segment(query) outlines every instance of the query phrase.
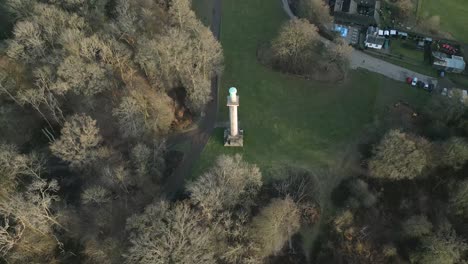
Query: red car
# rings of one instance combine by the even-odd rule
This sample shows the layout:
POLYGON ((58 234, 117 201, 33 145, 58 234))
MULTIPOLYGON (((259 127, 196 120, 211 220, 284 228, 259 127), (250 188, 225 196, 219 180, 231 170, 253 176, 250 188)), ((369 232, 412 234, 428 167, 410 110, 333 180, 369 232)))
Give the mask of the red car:
POLYGON ((408 77, 407 76, 406 81, 407 84, 411 84, 413 80, 413 78, 412 77, 408 77))

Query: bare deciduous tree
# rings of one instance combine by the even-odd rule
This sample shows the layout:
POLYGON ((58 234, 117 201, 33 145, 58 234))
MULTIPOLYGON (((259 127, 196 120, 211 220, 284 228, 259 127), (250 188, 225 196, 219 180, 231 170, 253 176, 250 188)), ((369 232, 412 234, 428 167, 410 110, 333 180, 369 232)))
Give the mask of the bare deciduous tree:
POLYGON ((454 230, 450 227, 444 227, 435 234, 424 236, 422 238, 418 249, 414 251, 410 254, 410 262, 415 263, 435 264, 442 263, 451 264, 460 263, 464 257, 464 253, 468 249, 468 245, 462 238, 458 237, 454 230))
POLYGON ((299 230, 300 224, 300 217, 298 208, 291 198, 287 198, 285 199, 273 199, 267 207, 263 208, 259 215, 255 216, 252 222, 251 231, 251 236, 255 244, 255 250, 258 257, 262 259, 271 255, 279 253, 287 241, 299 230))
POLYGON ((83 191, 81 197, 82 203, 85 204, 95 204, 99 205, 110 201, 110 192, 106 189, 100 186, 91 186, 83 191))
POLYGON ((86 257, 84 264, 104 264, 121 263, 120 257, 120 253, 119 242, 112 238, 108 238, 103 241, 99 241, 95 239, 90 239, 85 242, 84 247, 83 253, 86 257))
POLYGON ((154 85, 162 81, 168 89, 182 85, 187 91, 187 103, 193 111, 198 111, 210 100, 210 81, 212 76, 221 71, 222 55, 221 47, 209 30, 200 25, 198 29, 191 31, 186 31, 179 29, 170 29, 168 33, 157 39, 143 39, 138 42, 136 60, 143 69, 154 85))
POLYGON ((272 42, 272 49, 274 57, 280 65, 285 65, 291 71, 295 73, 304 73, 306 69, 312 62, 315 56, 315 49, 319 43, 319 36, 317 28, 304 19, 293 19, 285 23, 280 29, 279 34, 272 42))
POLYGON ((152 179, 161 179, 162 176, 165 169, 165 163, 164 156, 166 149, 166 144, 164 140, 159 142, 155 142, 151 145, 137 144, 132 150, 130 154, 130 160, 134 170, 140 179, 141 179, 150 175, 152 179))
POLYGON ((151 90, 132 90, 129 96, 124 97, 118 108, 114 109, 113 114, 117 119, 119 124, 119 127, 123 135, 127 137, 136 137, 148 134, 158 135, 165 134, 169 131, 171 125, 175 118, 174 110, 172 101, 165 93, 157 93, 151 90))
POLYGON ((331 45, 327 50, 327 55, 330 61, 335 64, 340 66, 341 70, 345 70, 349 64, 349 60, 352 53, 353 49, 346 41, 340 38, 336 39, 334 45, 331 45))
POLYGON ((215 214, 230 209, 236 205, 241 204, 245 206, 251 205, 256 194, 262 185, 261 177, 261 173, 258 168, 254 165, 249 164, 243 161, 240 155, 232 157, 223 155, 219 157, 214 167, 212 168, 195 181, 189 184, 187 188, 191 194, 191 199, 203 209, 204 213, 211 217, 215 214))
MULTIPOLYGON (((54 237, 52 230, 53 226, 60 226, 56 218, 51 211, 52 202, 59 200, 55 194, 58 190, 58 185, 56 181, 52 181, 48 182, 39 178, 34 178, 24 192, 18 192, 0 200, 0 217, 1 215, 0 242, 1 254, 4 256, 10 255, 13 247, 18 247, 18 251, 15 253, 13 258, 25 258, 30 255, 37 256, 37 254, 42 254, 44 249, 39 241, 35 247, 32 243, 38 236, 46 238, 42 243, 48 243, 47 240, 54 237)), ((50 248, 47 247, 47 255, 52 253, 50 248)))
POLYGON ((398 0, 396 3, 396 7, 398 12, 398 16, 403 19, 407 19, 408 18, 414 13, 415 9, 415 8, 414 4, 412 0, 398 0))
POLYGON ((87 163, 92 162, 94 151, 101 141, 101 137, 99 134, 99 130, 96 126, 96 121, 90 117, 82 114, 77 114, 70 117, 65 123, 61 131, 61 137, 50 145, 50 149, 53 154, 65 161, 69 162, 72 166, 79 167, 87 163))
POLYGON ((330 8, 324 0, 299 0, 299 4, 298 8, 301 16, 309 20, 310 22, 323 27, 328 28, 332 25, 333 19, 330 13, 330 8))
POLYGON ((166 202, 162 202, 148 206, 143 214, 133 216, 127 220, 127 229, 130 234, 131 247, 125 257, 128 264, 140 264, 152 263, 156 264, 177 263, 210 264, 216 263, 214 256, 215 248, 213 226, 208 226, 200 215, 196 211, 192 210, 188 204, 181 203, 171 206, 166 202))
POLYGON ((391 180, 411 179, 419 177, 428 164, 427 148, 429 143, 422 139, 417 139, 398 130, 392 130, 387 133, 379 144, 374 148, 374 155, 369 162, 369 169, 372 177, 391 180))
POLYGON ((65 90, 69 90, 86 96, 91 96, 110 88, 112 84, 111 71, 109 68, 100 66, 96 63, 87 63, 81 58, 73 56, 69 56, 61 63, 57 71, 58 83, 55 85, 59 87, 64 87, 65 90))
POLYGON ((468 160, 468 143, 465 139, 458 137, 453 137, 448 140, 442 144, 441 155, 440 163, 445 166, 447 166, 457 170, 461 169, 468 160))
POLYGON ((6 196, 7 196, 13 192, 19 181, 21 181, 20 177, 28 176, 35 178, 40 178, 43 167, 43 162, 39 156, 33 154, 25 155, 19 153, 15 146, 4 144, 0 144, 0 198, 6 196))

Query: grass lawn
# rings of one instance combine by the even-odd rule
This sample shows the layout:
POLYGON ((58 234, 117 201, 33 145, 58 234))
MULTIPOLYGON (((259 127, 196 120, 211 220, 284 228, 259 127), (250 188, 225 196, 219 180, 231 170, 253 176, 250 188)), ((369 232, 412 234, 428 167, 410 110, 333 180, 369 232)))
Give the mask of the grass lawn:
POLYGON ((456 88, 464 89, 468 90, 468 77, 467 75, 455 74, 449 74, 448 76, 451 81, 458 87, 456 88))
MULTIPOLYGON (((379 75, 364 71, 350 71, 348 80, 339 84, 322 83, 298 78, 276 72, 259 64, 256 58, 257 46, 271 40, 276 34, 279 27, 286 19, 279 1, 263 0, 223 0, 221 37, 225 58, 225 67, 220 86, 218 122, 228 121, 228 109, 226 105, 227 88, 237 86, 240 99, 239 115, 240 126, 244 131, 244 148, 227 148, 223 146, 223 128, 216 129, 204 150, 197 166, 192 173, 192 179, 211 166, 216 158, 221 154, 241 153, 247 161, 258 164, 263 173, 265 182, 271 180, 271 171, 285 164, 301 166, 316 171, 329 167, 339 168, 344 155, 354 144, 368 125, 378 121, 387 107, 400 100, 405 101, 416 107, 424 105, 430 97, 421 90, 413 89, 403 83, 396 82, 379 75)), ((304 251, 308 257, 323 227, 335 211, 329 195, 344 176, 339 173, 320 173, 318 183, 320 191, 318 199, 322 208, 321 221, 310 230, 302 230, 304 251)))
POLYGON ((240 99, 239 115, 241 127, 245 130, 244 148, 240 149, 223 148, 222 142, 222 129, 217 129, 205 149, 194 175, 211 165, 214 159, 221 153, 242 153, 246 159, 257 164, 265 171, 286 163, 306 167, 322 167, 333 165, 345 148, 359 137, 364 128, 378 118, 385 107, 399 100, 404 100, 415 106, 424 104, 428 98, 427 94, 419 90, 410 89, 407 85, 390 80, 382 76, 363 71, 350 71, 350 77, 346 82, 339 84, 329 84, 305 80, 273 71, 259 64, 256 59, 256 52, 258 45, 272 39, 280 26, 286 19, 279 2, 266 0, 251 0, 247 1, 223 0, 221 40, 225 56, 225 69, 220 87, 219 121, 227 121, 229 112, 225 105, 228 87, 234 86, 238 88, 240 99))
POLYGON ((210 26, 213 13, 213 4, 214 0, 192 0, 192 7, 196 12, 198 17, 205 25, 210 26))
POLYGON ((390 43, 390 49, 392 54, 399 56, 403 56, 404 59, 408 59, 420 62, 424 62, 424 52, 423 50, 419 50, 416 48, 416 44, 414 40, 392 39, 390 43))
POLYGON ((441 30, 449 33, 456 39, 464 43, 468 43, 468 33, 467 29, 468 21, 468 2, 465 0, 417 0, 421 2, 420 4, 420 10, 418 10, 418 16, 423 17, 436 15, 440 16, 441 20, 441 30))

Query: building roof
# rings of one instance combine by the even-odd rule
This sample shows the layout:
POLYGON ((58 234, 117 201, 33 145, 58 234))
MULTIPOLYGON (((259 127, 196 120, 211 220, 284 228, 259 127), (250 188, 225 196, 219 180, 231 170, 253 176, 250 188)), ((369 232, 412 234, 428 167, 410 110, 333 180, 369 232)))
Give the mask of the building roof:
POLYGON ((439 52, 433 52, 433 55, 435 59, 434 61, 434 65, 436 65, 450 68, 455 69, 464 70, 466 66, 466 64, 463 58, 464 57, 457 56, 453 56, 449 57, 439 52))
POLYGON ((447 66, 451 68, 456 69, 464 70, 466 66, 466 64, 463 58, 457 56, 453 56, 451 57, 453 58, 445 60, 447 61, 447 66), (457 57, 459 58, 454 58, 457 57))
POLYGON ((378 33, 379 29, 378 27, 369 26, 367 30, 367 35, 376 35, 378 33))
POLYGON ((343 23, 350 23, 355 24, 368 26, 369 25, 375 24, 376 22, 374 17, 365 16, 357 14, 350 14, 342 12, 335 12, 334 16, 336 21, 343 23))
POLYGON ((383 37, 372 35, 367 35, 366 40, 367 43, 369 43, 377 45, 383 45, 385 42, 385 38, 383 37))

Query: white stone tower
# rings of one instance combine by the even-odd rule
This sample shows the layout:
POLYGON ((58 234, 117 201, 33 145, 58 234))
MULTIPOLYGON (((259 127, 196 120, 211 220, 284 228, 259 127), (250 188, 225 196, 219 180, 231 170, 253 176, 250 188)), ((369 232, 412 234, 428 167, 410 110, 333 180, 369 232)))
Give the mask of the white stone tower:
POLYGON ((239 97, 237 94, 237 90, 234 86, 229 89, 229 95, 227 98, 227 106, 229 107, 230 127, 225 130, 224 135, 224 146, 232 146, 243 147, 243 130, 240 130, 238 124, 238 114, 237 109, 239 105, 239 97))

